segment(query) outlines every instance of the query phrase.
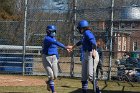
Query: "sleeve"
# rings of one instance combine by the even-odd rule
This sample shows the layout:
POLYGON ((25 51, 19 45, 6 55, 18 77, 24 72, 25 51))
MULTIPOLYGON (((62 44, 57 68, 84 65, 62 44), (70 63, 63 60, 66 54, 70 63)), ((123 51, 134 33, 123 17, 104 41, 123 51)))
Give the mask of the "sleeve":
POLYGON ((81 40, 75 44, 77 45, 75 46, 80 46, 82 44, 82 40, 81 40))
POLYGON ((48 37, 48 41, 62 48, 66 49, 65 45, 56 40, 49 38, 48 37))
POLYGON ((57 59, 59 59, 59 54, 56 55, 57 59))
POLYGON ((86 31, 86 33, 85 34, 88 39, 89 39, 92 44, 93 49, 96 49, 96 40, 94 34, 90 31, 86 31))

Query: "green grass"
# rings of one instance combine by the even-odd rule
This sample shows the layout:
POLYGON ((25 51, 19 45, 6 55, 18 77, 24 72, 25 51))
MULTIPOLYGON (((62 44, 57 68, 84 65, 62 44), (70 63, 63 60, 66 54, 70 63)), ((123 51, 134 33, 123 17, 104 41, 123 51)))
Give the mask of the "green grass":
MULTIPOLYGON (((127 82, 110 81, 104 82, 106 81, 99 81, 99 86, 102 91, 102 93, 122 93, 120 92, 127 93, 140 93, 140 83, 133 83, 134 87, 133 87, 127 82)), ((55 83, 57 93, 81 93, 81 83, 80 78, 63 78, 60 80, 56 80, 55 83)), ((0 93, 51 93, 46 90, 46 86, 44 85, 40 86, 21 86, 23 87, 19 86, 1 86, 0 89, 0 93)), ((88 93, 93 93, 92 91, 92 87, 93 87, 91 83, 89 83, 89 88, 88 93)), ((42 76, 38 76, 35 78, 39 78, 43 79, 47 77, 42 76)))

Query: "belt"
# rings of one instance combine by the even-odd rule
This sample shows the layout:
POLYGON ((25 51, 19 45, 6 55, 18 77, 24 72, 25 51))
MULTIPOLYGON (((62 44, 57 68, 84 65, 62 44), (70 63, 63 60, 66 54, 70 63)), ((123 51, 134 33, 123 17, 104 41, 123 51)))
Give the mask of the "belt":
POLYGON ((52 56, 57 54, 48 54, 45 56, 52 56))
POLYGON ((85 52, 91 52, 93 50, 89 51, 91 50, 82 50, 85 52))

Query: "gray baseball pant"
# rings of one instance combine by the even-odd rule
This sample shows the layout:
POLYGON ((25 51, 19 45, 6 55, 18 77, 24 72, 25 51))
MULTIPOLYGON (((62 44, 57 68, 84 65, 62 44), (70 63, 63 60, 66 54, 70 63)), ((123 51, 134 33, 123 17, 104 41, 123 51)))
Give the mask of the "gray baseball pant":
POLYGON ((93 66, 94 68, 94 72, 96 72, 96 70, 99 60, 99 56, 97 51, 96 50, 96 55, 95 59, 92 58, 92 51, 87 51, 85 52, 84 50, 83 54, 82 67, 82 79, 80 80, 85 81, 87 81, 89 79, 91 81, 93 81, 93 66), (94 64, 93 61, 93 59, 94 60, 94 64))
POLYGON ((56 55, 52 55, 50 56, 43 54, 42 57, 43 65, 47 73, 49 79, 56 79, 58 75, 58 63, 57 65, 58 61, 56 55))

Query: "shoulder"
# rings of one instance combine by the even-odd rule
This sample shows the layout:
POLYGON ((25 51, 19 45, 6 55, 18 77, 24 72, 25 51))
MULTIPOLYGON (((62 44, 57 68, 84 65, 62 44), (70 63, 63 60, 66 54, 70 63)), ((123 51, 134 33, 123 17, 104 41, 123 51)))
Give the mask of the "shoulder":
POLYGON ((92 38, 94 37, 94 35, 92 31, 90 30, 86 30, 84 33, 84 35, 89 37, 92 38))
POLYGON ((93 34, 91 30, 87 30, 83 33, 88 34, 93 34))
POLYGON ((85 34, 90 35, 94 35, 92 31, 91 30, 87 30, 86 29, 85 34))
POLYGON ((53 40, 53 38, 49 36, 46 35, 44 38, 44 40, 51 41, 49 40, 53 40))

